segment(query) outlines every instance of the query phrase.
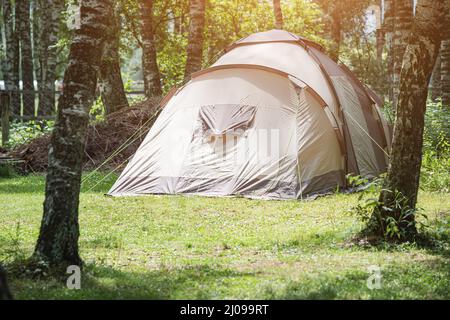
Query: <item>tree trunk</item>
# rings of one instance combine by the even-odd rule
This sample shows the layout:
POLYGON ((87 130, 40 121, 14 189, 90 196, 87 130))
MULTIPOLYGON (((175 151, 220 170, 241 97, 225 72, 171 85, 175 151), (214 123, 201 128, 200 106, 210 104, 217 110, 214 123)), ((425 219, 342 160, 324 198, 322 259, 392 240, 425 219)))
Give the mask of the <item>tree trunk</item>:
POLYGON ((80 265, 82 262, 78 252, 78 239, 79 235, 78 212, 80 185, 86 135, 89 119, 89 112, 95 97, 97 76, 104 44, 104 36, 108 28, 107 11, 111 3, 106 0, 81 0, 80 5, 80 16, 81 26, 74 33, 69 55, 69 63, 64 76, 64 89, 59 101, 58 113, 49 148, 48 170, 46 180, 44 211, 39 235, 34 254, 34 259, 46 261, 50 267, 63 267, 69 265, 80 265))
POLYGON ((400 76, 404 54, 406 48, 405 44, 408 43, 408 38, 410 37, 413 17, 413 0, 396 0, 394 3, 394 20, 393 49, 393 105, 396 105, 399 92, 399 88, 400 76))
POLYGON ((443 41, 441 47, 441 78, 442 98, 442 102, 444 106, 450 108, 450 37, 446 37, 443 41))
POLYGON ((185 80, 189 78, 193 72, 199 71, 202 67, 203 43, 204 36, 205 14, 205 0, 190 0, 190 19, 189 36, 187 50, 187 59, 186 63, 184 76, 185 80))
POLYGON ((58 41, 58 37, 61 21, 61 13, 65 5, 64 0, 47 0, 42 2, 42 19, 41 42, 41 57, 42 79, 42 91, 41 98, 39 102, 39 115, 50 115, 55 112, 55 104, 56 106, 55 95, 56 67, 57 63, 57 50, 56 45, 58 41))
POLYGON ((4 66, 4 77, 6 90, 12 90, 11 97, 11 110, 13 115, 20 115, 20 95, 15 91, 19 90, 19 65, 20 59, 18 31, 14 22, 14 7, 11 0, 3 0, 3 13, 6 50, 6 54, 4 66))
POLYGON ((392 103, 394 99, 393 81, 394 65, 393 34, 394 36, 394 0, 384 0, 384 16, 383 29, 384 31, 387 50, 387 73, 388 93, 389 101, 392 103))
MULTIPOLYGON (((33 62, 33 58, 31 38, 30 13, 30 0, 23 0, 18 2, 18 12, 17 16, 19 21, 19 33, 21 56, 21 69, 22 89, 25 91, 34 91, 33 62)), ((35 116, 35 98, 34 93, 29 92, 25 92, 22 94, 23 108, 23 116, 35 116)))
POLYGON ((386 236, 388 229, 388 218, 394 218, 401 233, 397 234, 407 239, 416 234, 414 214, 405 216, 406 210, 414 210, 416 205, 422 154, 424 119, 429 82, 439 49, 442 34, 444 26, 444 14, 446 6, 443 2, 431 0, 419 1, 414 22, 413 31, 414 37, 410 37, 404 58, 400 81, 400 86, 392 146, 388 171, 384 186, 379 199, 381 205, 375 209, 369 226, 369 230, 379 236, 386 236), (395 206, 400 204, 400 208, 395 206))
POLYGON ((380 28, 376 30, 376 44, 377 60, 381 62, 383 57, 383 50, 385 43, 384 36, 384 32, 382 28, 380 28))
POLYGON ((273 0, 273 5, 275 21, 275 25, 276 29, 283 29, 283 18, 281 5, 280 0, 273 0))
POLYGON ((13 298, 10 291, 7 281, 6 277, 6 273, 2 267, 0 265, 0 300, 12 300, 13 298))
POLYGON ((323 9, 324 11, 324 36, 330 42, 328 53, 331 58, 336 62, 339 60, 339 54, 341 42, 342 35, 341 14, 339 4, 333 2, 327 3, 323 9))
POLYGON ((120 33, 120 23, 119 18, 113 8, 108 11, 110 24, 106 36, 104 52, 100 67, 100 76, 99 74, 102 100, 106 110, 106 114, 109 114, 129 105, 126 96, 121 73, 119 49, 120 33))
MULTIPOLYGON (((42 88, 42 78, 41 55, 41 47, 40 43, 41 37, 41 20, 42 22, 41 0, 33 0, 32 5, 32 23, 33 45, 33 57, 34 65, 35 79, 37 83, 37 90, 40 92, 42 88)), ((41 102, 41 96, 39 92, 38 97, 41 102)), ((38 102, 38 113, 40 108, 38 102)))
POLYGON ((438 54, 434 68, 432 74, 430 85, 431 98, 433 101, 437 101, 441 96, 441 61, 440 54, 438 54))
POLYGON ((142 61, 144 78, 144 85, 146 97, 149 98, 162 95, 161 77, 157 62, 157 55, 154 41, 153 10, 153 0, 139 0, 139 3, 141 11, 142 57, 142 61))

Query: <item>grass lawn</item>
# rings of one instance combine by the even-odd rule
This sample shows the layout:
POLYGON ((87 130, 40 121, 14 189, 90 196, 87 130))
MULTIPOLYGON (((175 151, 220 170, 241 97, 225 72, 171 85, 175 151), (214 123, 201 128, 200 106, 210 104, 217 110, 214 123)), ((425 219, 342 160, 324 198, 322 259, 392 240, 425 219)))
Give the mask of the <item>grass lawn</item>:
MULTIPOLYGON (((363 225, 348 211, 357 203, 357 194, 339 194, 323 197, 313 201, 263 201, 238 198, 215 198, 168 196, 156 196, 113 198, 103 196, 116 177, 112 177, 92 190, 84 185, 80 203, 80 252, 86 264, 80 290, 67 289, 64 281, 53 279, 38 279, 17 275, 10 277, 11 287, 17 299, 130 299, 342 299, 450 299, 450 273, 448 236, 436 250, 409 245, 371 248, 349 244, 349 240, 363 225), (381 289, 370 290, 367 286, 368 268, 373 265, 381 267, 381 289)), ((7 264, 31 255, 38 233, 42 212, 44 176, 33 175, 26 177, 0 178, 0 260, 7 264)), ((448 235, 450 199, 449 194, 420 192, 419 205, 429 217, 431 228, 437 232, 448 235)))

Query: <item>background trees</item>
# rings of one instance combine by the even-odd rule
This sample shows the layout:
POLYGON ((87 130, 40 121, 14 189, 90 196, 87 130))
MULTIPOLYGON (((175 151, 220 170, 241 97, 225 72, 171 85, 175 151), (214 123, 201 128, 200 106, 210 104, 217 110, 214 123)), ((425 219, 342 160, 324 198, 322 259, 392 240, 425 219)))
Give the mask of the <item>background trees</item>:
MULTIPOLYGON (((119 0, 110 9, 101 1, 84 1, 84 13, 92 9, 96 14, 99 7, 103 10, 100 16, 94 15, 92 21, 82 14, 83 28, 75 31, 65 27, 71 16, 67 0, 2 0, 1 43, 2 52, 1 71, 5 89, 12 90, 12 110, 14 114, 34 115, 36 102, 25 93, 21 98, 17 92, 21 80, 24 90, 33 89, 35 80, 40 91, 38 99, 38 115, 51 116, 56 110, 55 94, 56 82, 62 78, 63 70, 67 70, 52 142, 44 217, 36 254, 52 261, 78 261, 76 240, 78 236, 77 211, 79 184, 84 137, 92 101, 100 97, 97 102, 109 114, 128 104, 126 87, 144 89, 146 98, 164 95, 172 87, 182 84, 192 72, 211 65, 230 43, 249 34, 274 28, 282 28, 320 43, 335 60, 346 64, 366 83, 380 95, 388 96, 386 110, 388 115, 392 106, 398 105, 399 111, 391 169, 386 184, 408 197, 408 205, 413 209, 417 193, 422 141, 424 103, 430 63, 434 56, 434 40, 435 35, 425 35, 433 28, 418 22, 413 31, 419 35, 419 39, 411 39, 413 12, 412 0, 385 0, 381 9, 384 13, 382 33, 372 26, 373 14, 367 11, 370 5, 381 5, 379 0, 292 0, 288 1, 232 0, 119 0), (426 60, 415 75, 410 62, 415 59, 426 60), (53 201, 60 195, 67 196, 67 201, 60 203, 53 201), (405 61, 406 43, 411 40, 409 54, 405 61), (406 63, 400 87, 402 65, 406 63), (80 94, 84 99, 75 99, 80 94), (407 141, 414 138, 413 144, 407 141)), ((450 106, 450 36, 446 35, 440 49, 441 62, 435 65, 435 80, 441 84, 435 98, 446 106, 450 106)), ((421 19, 436 19, 429 10, 422 5, 421 19)), ((379 199, 388 204, 392 200, 389 194, 383 193, 379 199)))

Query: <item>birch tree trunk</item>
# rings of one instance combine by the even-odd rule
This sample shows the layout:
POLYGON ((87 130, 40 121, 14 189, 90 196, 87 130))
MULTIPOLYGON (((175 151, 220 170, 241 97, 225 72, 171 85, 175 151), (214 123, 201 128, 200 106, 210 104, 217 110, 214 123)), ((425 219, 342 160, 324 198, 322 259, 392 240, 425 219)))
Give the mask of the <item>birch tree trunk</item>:
POLYGON ((89 112, 94 99, 97 80, 97 76, 104 44, 104 36, 108 28, 107 11, 111 4, 109 0, 80 0, 80 15, 81 27, 74 32, 69 55, 69 63, 64 76, 64 89, 59 101, 58 113, 49 148, 48 170, 46 180, 44 211, 40 231, 33 258, 46 261, 50 267, 63 267, 69 265, 80 265, 82 262, 78 252, 78 239, 79 235, 78 212, 80 185, 86 135, 89 119, 89 112))
MULTIPOLYGON (((42 5, 41 4, 41 0, 32 0, 32 23, 33 45, 33 63, 34 67, 35 79, 37 83, 37 88, 40 93, 42 89, 42 78, 41 55, 41 29, 42 13, 41 9, 42 5)), ((39 92, 38 97, 38 101, 41 101, 41 95, 39 92)), ((38 114, 40 108, 38 102, 38 114)))
POLYGON ((99 78, 100 78, 101 97, 106 110, 106 114, 109 114, 129 105, 126 96, 121 73, 119 49, 120 35, 120 21, 118 15, 112 7, 108 12, 110 24, 106 35, 104 53, 101 61, 99 78))
POLYGON ((416 231, 414 214, 405 216, 405 209, 414 210, 416 205, 422 154, 424 119, 429 82, 439 49, 442 35, 444 28, 445 13, 448 7, 443 1, 425 0, 419 1, 412 31, 415 37, 410 37, 404 57, 400 80, 400 85, 392 146, 388 171, 384 186, 379 198, 381 205, 375 209, 368 229, 373 233, 379 236, 386 236, 388 218, 392 218, 397 221, 396 225, 405 239, 409 239, 415 236, 416 231), (399 199, 405 199, 400 208, 395 206, 399 199), (395 197, 400 194, 401 198, 395 197))
POLYGON ((276 29, 283 29, 283 18, 281 5, 280 0, 273 0, 273 5, 275 21, 275 25, 276 29))
POLYGON ((153 0, 139 0, 139 3, 141 11, 141 19, 142 51, 142 62, 144 78, 144 86, 146 97, 148 98, 162 95, 161 77, 157 61, 157 55, 155 45, 153 25, 153 0))
MULTIPOLYGON (((18 14, 17 12, 20 44, 21 58, 21 69, 22 89, 25 91, 34 91, 33 61, 32 44, 31 40, 30 11, 30 0, 22 0, 18 2, 18 14)), ((23 108, 23 116, 34 116, 35 112, 35 97, 33 92, 25 92, 22 94, 23 108)))
POLYGON ((410 37, 413 17, 413 0, 394 0, 394 20, 393 49, 393 62, 394 66, 393 73, 393 105, 397 105, 398 93, 399 95, 400 76, 404 54, 406 48, 405 44, 408 43, 408 38, 410 37))
POLYGON ((185 80, 189 78, 191 74, 195 72, 200 70, 202 66, 203 46, 205 19, 205 0, 190 0, 190 17, 189 36, 187 50, 187 59, 186 63, 184 76, 185 80))
POLYGON ((61 13, 63 10, 65 5, 64 0, 47 0, 41 2, 42 21, 41 40, 41 57, 42 79, 42 94, 39 103, 39 115, 51 115, 55 110, 55 84, 56 78, 57 50, 56 45, 58 41, 58 36, 60 28, 61 18, 61 13))
POLYGON ((443 41, 441 47, 441 80, 442 98, 442 104, 450 109, 450 37, 447 36, 443 41))
POLYGON ((20 95, 15 91, 19 90, 19 66, 20 58, 18 33, 15 27, 14 16, 14 7, 11 0, 3 0, 3 15, 5 38, 5 45, 6 53, 4 65, 5 90, 12 90, 11 97, 11 111, 13 115, 20 115, 20 95))

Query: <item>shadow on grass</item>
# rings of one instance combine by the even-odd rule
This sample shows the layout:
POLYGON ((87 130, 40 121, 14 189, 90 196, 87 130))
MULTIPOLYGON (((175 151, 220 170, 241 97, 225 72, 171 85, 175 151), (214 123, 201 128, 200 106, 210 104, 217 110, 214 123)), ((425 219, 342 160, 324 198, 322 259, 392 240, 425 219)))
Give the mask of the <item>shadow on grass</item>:
POLYGON ((32 279, 25 277, 15 277, 10 280, 17 299, 157 299, 175 299, 179 298, 198 299, 213 299, 219 297, 219 292, 224 288, 219 284, 229 281, 239 281, 244 278, 255 276, 255 273, 242 272, 221 268, 212 268, 208 266, 190 266, 168 270, 151 270, 144 272, 126 272, 106 266, 87 265, 83 271, 80 290, 70 290, 66 288, 65 281, 61 279, 51 278, 32 279))
POLYGON ((256 272, 243 272, 227 268, 201 265, 138 271, 125 271, 109 266, 89 264, 82 271, 81 290, 70 290, 66 288, 66 277, 33 279, 15 274, 11 276, 12 289, 17 299, 189 299, 225 299, 229 298, 272 299, 450 299, 450 272, 447 262, 442 259, 428 259, 407 265, 393 263, 382 267, 380 288, 370 289, 367 285, 370 273, 360 269, 352 269, 337 273, 332 271, 321 273, 305 273, 298 281, 288 278, 266 279, 256 272))
POLYGON ((325 275, 307 278, 301 281, 297 281, 288 283, 283 290, 277 292, 270 288, 266 288, 265 293, 266 298, 275 299, 388 299, 450 299, 450 271, 447 263, 440 260, 433 260, 418 264, 414 264, 409 266, 393 264, 380 270, 380 279, 379 286, 374 285, 372 274, 358 270, 351 270, 339 275, 325 275), (370 289, 368 285, 368 282, 372 285, 370 289))

